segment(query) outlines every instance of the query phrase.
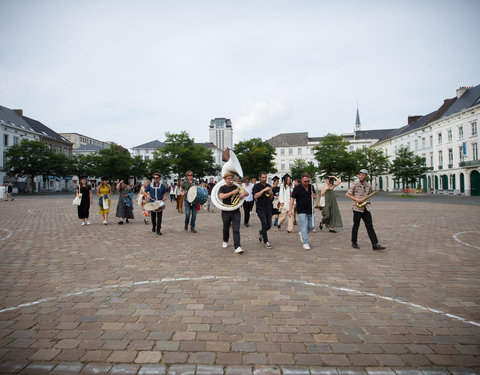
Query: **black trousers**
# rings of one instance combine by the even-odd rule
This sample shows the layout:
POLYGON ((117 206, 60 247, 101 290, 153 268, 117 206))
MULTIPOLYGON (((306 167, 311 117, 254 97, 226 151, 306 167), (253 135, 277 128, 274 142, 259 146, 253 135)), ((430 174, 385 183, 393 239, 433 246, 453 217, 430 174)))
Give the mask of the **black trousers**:
POLYGON ((244 211, 244 224, 249 224, 250 215, 250 211, 251 213, 253 206, 254 202, 253 200, 249 202, 245 201, 244 201, 243 205, 244 211))
POLYGON ((162 222, 163 210, 161 211, 151 211, 151 220, 153 228, 157 233, 160 232, 162 222))
POLYGON ((375 231, 373 227, 373 223, 371 214, 366 208, 363 212, 353 211, 353 222, 354 222, 352 230, 352 234, 351 239, 352 243, 357 243, 357 239, 358 231, 360 225, 360 221, 363 220, 369 237, 372 245, 378 244, 378 240, 375 231))
POLYGON ((229 236, 230 222, 232 225, 233 236, 234 244, 234 248, 237 249, 240 245, 240 224, 241 216, 240 209, 237 209, 233 211, 222 211, 223 231, 223 242, 228 242, 229 236))
POLYGON ((259 232, 262 237, 264 243, 268 242, 268 238, 267 231, 271 228, 272 222, 272 209, 261 209, 257 208, 256 212, 261 222, 262 229, 259 232))

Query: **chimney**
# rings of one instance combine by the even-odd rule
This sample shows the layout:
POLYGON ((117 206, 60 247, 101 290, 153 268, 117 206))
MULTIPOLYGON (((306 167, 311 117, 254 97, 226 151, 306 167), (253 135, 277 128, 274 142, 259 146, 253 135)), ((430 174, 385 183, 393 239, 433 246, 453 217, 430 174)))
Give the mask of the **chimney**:
POLYGON ((408 116, 408 125, 414 122, 422 117, 422 116, 417 115, 415 116, 408 116))
POLYGON ((13 111, 17 113, 20 117, 23 117, 23 110, 21 109, 13 109, 13 111))
POLYGON ((459 87, 456 91, 457 94, 457 98, 460 98, 468 89, 472 88, 471 86, 469 87, 459 87))

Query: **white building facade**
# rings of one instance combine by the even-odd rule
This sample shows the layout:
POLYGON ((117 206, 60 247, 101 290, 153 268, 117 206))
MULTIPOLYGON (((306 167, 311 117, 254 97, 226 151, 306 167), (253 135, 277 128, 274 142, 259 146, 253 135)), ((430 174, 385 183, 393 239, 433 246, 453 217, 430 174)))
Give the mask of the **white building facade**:
POLYGON ((225 150, 226 148, 233 149, 233 132, 232 123, 230 119, 224 118, 215 118, 210 121, 209 130, 209 142, 211 143, 221 150, 225 150))

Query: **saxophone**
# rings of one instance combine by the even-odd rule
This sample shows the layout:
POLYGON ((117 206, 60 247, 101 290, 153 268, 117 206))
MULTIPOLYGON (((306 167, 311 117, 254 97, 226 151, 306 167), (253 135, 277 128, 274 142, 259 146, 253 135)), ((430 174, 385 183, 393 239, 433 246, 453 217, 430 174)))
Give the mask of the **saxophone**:
POLYGON ((375 195, 378 191, 379 190, 376 190, 364 197, 364 201, 362 203, 356 202, 356 206, 359 208, 361 208, 365 206, 368 202, 371 197, 375 195))

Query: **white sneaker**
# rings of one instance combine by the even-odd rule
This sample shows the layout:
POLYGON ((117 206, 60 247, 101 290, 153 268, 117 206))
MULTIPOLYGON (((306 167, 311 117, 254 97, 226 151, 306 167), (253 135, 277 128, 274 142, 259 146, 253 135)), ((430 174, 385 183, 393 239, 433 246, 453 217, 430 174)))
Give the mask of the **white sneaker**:
POLYGON ((82 221, 81 225, 84 226, 85 224, 86 223, 82 221))
POLYGON ((311 249, 309 245, 310 244, 303 244, 303 249, 308 250, 310 250, 311 249))
POLYGON ((87 220, 86 223, 88 225, 90 225, 91 224, 89 220, 87 220))
POLYGON ((104 219, 103 224, 107 225, 107 221, 105 220, 104 219))
POLYGON ((228 243, 227 242, 223 242, 222 244, 222 248, 227 248, 228 247, 228 243))
POLYGON ((244 252, 244 250, 240 247, 239 247, 235 249, 235 253, 240 254, 244 252))

